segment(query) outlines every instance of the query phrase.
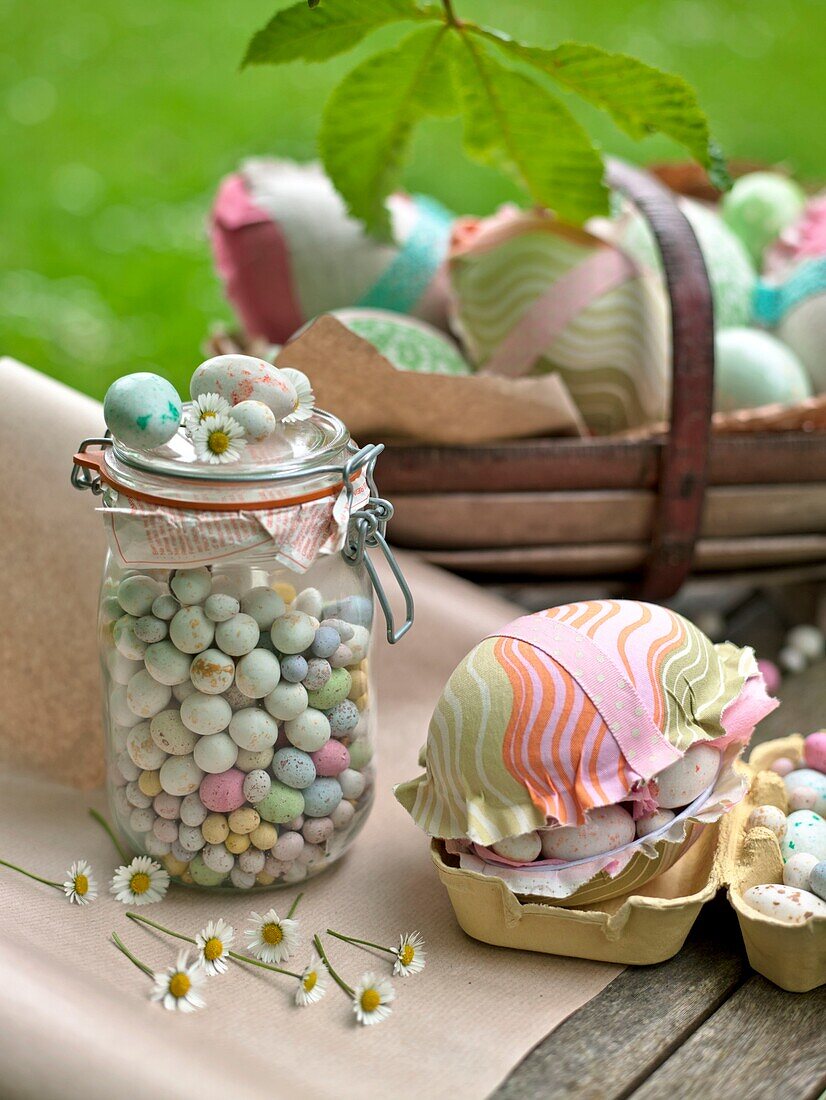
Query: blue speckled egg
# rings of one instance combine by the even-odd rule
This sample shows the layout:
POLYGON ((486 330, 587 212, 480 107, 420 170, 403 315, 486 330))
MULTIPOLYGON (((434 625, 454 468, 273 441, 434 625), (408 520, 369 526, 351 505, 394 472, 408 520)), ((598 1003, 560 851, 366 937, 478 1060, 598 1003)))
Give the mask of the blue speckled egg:
POLYGON ((341 785, 336 778, 321 777, 316 779, 312 784, 303 791, 304 799, 304 815, 314 818, 326 817, 336 809, 343 797, 341 785))
POLYGON ((182 404, 176 389, 164 378, 148 372, 142 372, 124 376, 113 383, 109 388, 104 399, 104 418, 107 426, 115 438, 136 449, 152 449, 167 443, 175 434, 181 422, 182 404))
POLYGON ((826 901, 826 860, 820 860, 810 872, 810 878, 809 882, 811 891, 822 900, 826 901))
POLYGON ((781 849, 784 861, 796 854, 805 853, 816 856, 819 861, 826 860, 826 820, 812 810, 799 810, 788 815, 786 833, 781 843, 781 849))

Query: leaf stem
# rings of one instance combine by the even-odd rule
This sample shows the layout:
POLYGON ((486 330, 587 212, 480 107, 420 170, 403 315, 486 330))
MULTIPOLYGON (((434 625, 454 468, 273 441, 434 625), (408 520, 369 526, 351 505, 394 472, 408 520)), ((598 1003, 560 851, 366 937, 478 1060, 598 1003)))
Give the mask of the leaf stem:
POLYGON ((133 955, 125 945, 114 930, 111 934, 114 944, 134 965, 145 973, 149 977, 154 978, 154 974, 152 970, 133 955))
POLYGON ((144 924, 170 936, 192 944, 196 943, 194 938, 176 932, 140 914, 130 911, 124 915, 131 920, 144 924))
POLYGON ((355 996, 355 992, 353 988, 346 983, 332 966, 321 942, 320 937, 316 934, 313 938, 314 944, 318 953, 336 984, 351 998, 355 996))
POLYGON ((300 981, 303 975, 264 962, 250 957, 241 955, 233 951, 229 951, 228 955, 236 961, 244 963, 277 973, 282 975, 289 976, 300 981))
POLYGON ((367 940, 345 935, 328 928, 326 933, 342 941, 357 945, 361 945, 377 949, 395 956, 398 953, 394 949, 367 940))
POLYGON ((97 811, 93 809, 89 809, 89 816, 101 826, 110 838, 119 855, 125 864, 130 863, 130 858, 116 836, 112 828, 103 816, 97 811))
POLYGON ((461 24, 455 13, 452 0, 442 0, 443 7, 448 25, 458 28, 461 24))
POLYGON ((304 893, 302 892, 297 895, 292 904, 287 914, 287 919, 292 918, 300 902, 304 895, 304 893))
POLYGON ((4 866, 17 872, 33 880, 59 890, 63 889, 62 884, 39 876, 5 860, 0 859, 0 865, 4 866))

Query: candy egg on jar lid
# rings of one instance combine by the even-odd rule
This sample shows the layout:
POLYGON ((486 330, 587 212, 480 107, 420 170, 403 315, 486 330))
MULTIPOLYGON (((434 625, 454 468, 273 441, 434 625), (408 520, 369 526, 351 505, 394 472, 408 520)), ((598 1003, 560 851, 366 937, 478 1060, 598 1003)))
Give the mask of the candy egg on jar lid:
MULTIPOLYGON (((587 886, 589 903, 622 892, 626 872, 635 887, 656 873, 660 855, 669 867, 691 841, 695 813, 714 821, 745 793, 746 782, 733 767, 757 720, 778 705, 767 694, 753 653, 726 643, 713 644, 697 627, 669 609, 634 601, 592 600, 521 617, 478 644, 453 672, 433 715, 424 752, 425 774, 396 788, 395 795, 422 829, 438 841, 462 870, 500 879, 516 894, 544 896, 575 905, 577 892, 587 886), (534 834, 540 838, 540 851, 530 839, 534 834), (590 883, 601 875, 599 889, 590 883)), ((347 798, 346 770, 337 776, 347 798)), ((349 746, 352 760, 358 741, 349 746)))
POLYGON ((294 411, 297 401, 297 394, 294 386, 284 374, 270 363, 252 356, 236 354, 215 356, 201 364, 193 374, 190 385, 190 392, 193 399, 209 394, 218 394, 232 406, 251 401, 261 402, 271 410, 275 420, 281 420, 294 411))
POLYGON ((103 414, 107 427, 115 438, 136 449, 153 449, 169 442, 176 434, 180 425, 183 411, 180 397, 171 383, 156 374, 141 372, 123 376, 110 386, 104 398, 103 414))

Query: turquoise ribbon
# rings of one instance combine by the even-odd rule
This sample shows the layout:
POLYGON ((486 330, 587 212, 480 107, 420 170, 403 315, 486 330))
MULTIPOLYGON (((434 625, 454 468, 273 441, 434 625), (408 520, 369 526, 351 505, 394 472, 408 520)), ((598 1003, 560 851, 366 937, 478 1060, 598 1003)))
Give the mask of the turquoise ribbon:
POLYGON ((759 323, 768 327, 777 327, 788 312, 803 301, 817 294, 826 292, 826 257, 820 257, 803 263, 782 285, 773 285, 763 280, 758 280, 753 297, 753 307, 754 319, 759 323))
POLYGON ((413 197, 418 216, 408 237, 394 259, 380 277, 356 303, 360 307, 381 308, 405 314, 410 314, 433 278, 446 255, 452 226, 455 216, 438 202, 426 196, 418 195, 413 197))

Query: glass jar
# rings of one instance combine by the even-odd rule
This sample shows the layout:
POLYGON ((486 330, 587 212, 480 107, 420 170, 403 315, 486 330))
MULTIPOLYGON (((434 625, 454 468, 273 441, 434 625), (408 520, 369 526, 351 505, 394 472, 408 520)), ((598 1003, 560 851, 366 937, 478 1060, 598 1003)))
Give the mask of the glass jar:
POLYGON ((393 507, 377 496, 372 470, 382 446, 354 447, 342 422, 317 409, 311 419, 283 427, 234 465, 204 467, 183 429, 168 444, 153 451, 136 451, 111 438, 85 440, 75 458, 73 485, 100 495, 109 544, 101 592, 99 626, 109 798, 116 829, 127 848, 158 860, 175 880, 203 887, 255 889, 301 882, 338 860, 363 826, 373 801, 376 712, 370 657, 374 631, 374 589, 385 614, 387 640, 397 642, 412 624, 412 597, 383 535, 393 507), (380 548, 405 597, 405 621, 398 629, 367 549, 380 548))

